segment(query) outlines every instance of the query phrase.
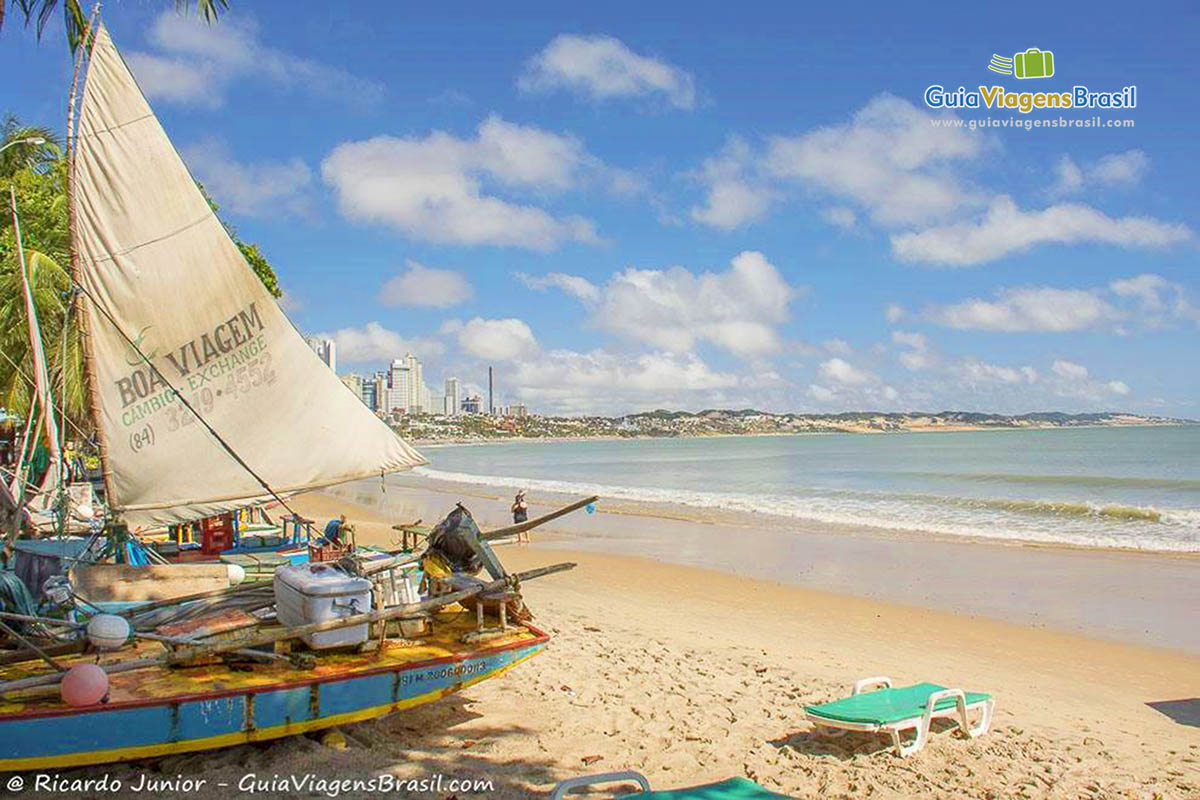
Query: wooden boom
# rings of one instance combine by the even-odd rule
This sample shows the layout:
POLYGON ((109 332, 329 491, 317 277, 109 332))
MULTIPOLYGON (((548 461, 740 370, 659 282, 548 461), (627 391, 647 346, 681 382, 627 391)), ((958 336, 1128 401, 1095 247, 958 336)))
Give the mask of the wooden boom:
POLYGON ((591 496, 561 508, 548 514, 520 523, 484 532, 481 532, 481 538, 486 541, 496 540, 521 533, 566 515, 597 501, 599 496, 591 496))

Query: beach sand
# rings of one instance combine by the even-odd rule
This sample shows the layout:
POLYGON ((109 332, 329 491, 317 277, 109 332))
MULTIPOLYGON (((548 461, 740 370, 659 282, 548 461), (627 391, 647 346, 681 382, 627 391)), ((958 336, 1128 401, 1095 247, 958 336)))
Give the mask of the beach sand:
MULTIPOLYGON (((797 797, 1200 798, 1200 657, 1180 651, 1105 641, 1034 627, 802 588, 640 558, 570 550, 570 540, 538 545, 548 537, 535 531, 533 545, 505 545, 498 550, 510 571, 571 559, 579 564, 573 571, 526 583, 523 591, 539 625, 555 636, 547 651, 514 671, 422 708, 342 729, 350 747, 338 751, 306 736, 112 769, 128 785, 146 771, 156 776, 204 775, 211 783, 193 796, 228 796, 211 784, 312 774, 322 779, 359 778, 389 772, 404 780, 481 778, 495 782, 491 792, 437 790, 410 796, 516 798, 543 795, 559 780, 580 774, 636 768, 658 788, 671 788, 743 774, 774 790, 797 797), (998 705, 992 731, 972 741, 943 730, 918 754, 902 761, 893 755, 886 737, 854 734, 835 739, 817 735, 802 718, 802 705, 843 696, 856 678, 887 674, 899 683, 925 680, 993 693, 998 705)), ((330 494, 295 498, 296 508, 320 521, 344 511, 356 523, 358 541, 388 544, 394 520, 330 494)), ((270 796, 311 796, 311 791, 271 792, 270 796)))

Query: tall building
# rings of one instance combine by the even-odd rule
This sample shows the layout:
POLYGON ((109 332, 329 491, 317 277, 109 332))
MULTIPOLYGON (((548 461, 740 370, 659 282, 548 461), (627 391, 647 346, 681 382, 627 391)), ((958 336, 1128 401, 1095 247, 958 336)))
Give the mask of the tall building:
POLYGON ((311 337, 306 340, 309 346, 328 367, 336 373, 337 369, 336 358, 336 344, 333 340, 311 337))
MULTIPOLYGON (((380 371, 375 374, 372 380, 374 387, 373 398, 374 404, 370 406, 374 411, 379 412, 386 413, 390 411, 388 404, 388 374, 384 371, 380 371)), ((364 398, 366 391, 364 388, 364 398)))
POLYGON ((348 374, 341 377, 342 382, 357 396, 361 399, 362 395, 362 390, 364 382, 362 376, 355 374, 348 374))
POLYGON ((482 408, 483 400, 481 396, 476 395, 467 397, 462 400, 461 407, 462 412, 466 414, 478 414, 482 413, 482 408))
POLYGON ((495 415, 494 397, 493 368, 489 365, 488 370, 488 394, 487 411, 488 415, 495 415))
POLYGON ((443 410, 446 415, 451 416, 457 416, 460 412, 460 387, 459 380, 455 377, 451 377, 445 381, 443 404, 443 410))
POLYGON ((398 410, 403 413, 428 413, 432 407, 431 394, 423 379, 423 367, 421 361, 409 352, 401 359, 393 360, 388 372, 388 394, 389 404, 386 411, 398 410))
POLYGON ((376 381, 372 378, 363 381, 360 387, 360 397, 367 408, 373 411, 378 410, 378 399, 376 381))

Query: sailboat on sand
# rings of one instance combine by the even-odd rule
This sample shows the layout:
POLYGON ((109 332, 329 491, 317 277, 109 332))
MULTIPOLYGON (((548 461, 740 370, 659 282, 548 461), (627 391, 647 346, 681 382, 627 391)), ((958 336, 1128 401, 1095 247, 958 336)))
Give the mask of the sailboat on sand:
MULTIPOLYGON (((250 269, 186 170, 104 27, 93 21, 79 57, 87 69, 76 122, 68 123, 72 264, 86 364, 88 402, 96 427, 111 537, 137 528, 190 521, 340 483, 408 469, 426 461, 370 412, 313 353, 250 269)), ((53 649, 21 635, 23 649, 0 657, 0 770, 43 769, 137 759, 275 738, 380 716, 430 701, 508 670, 542 650, 550 637, 528 623, 519 582, 573 567, 565 563, 511 576, 461 506, 432 534, 429 548, 410 553, 349 553, 335 562, 280 567, 273 580, 149 602, 125 612, 82 621, 0 612, 5 626, 50 633, 53 649), (486 565, 490 581, 470 575, 486 565)), ((76 565, 71 580, 81 582, 83 573, 106 565, 76 565)))

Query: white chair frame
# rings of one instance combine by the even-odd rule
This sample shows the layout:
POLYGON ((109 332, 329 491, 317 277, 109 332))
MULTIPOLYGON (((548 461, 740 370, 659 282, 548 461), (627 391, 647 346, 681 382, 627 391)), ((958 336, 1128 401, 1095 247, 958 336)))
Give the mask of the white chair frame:
MULTIPOLYGON (((920 715, 889 723, 849 722, 830 719, 806 712, 806 717, 820 730, 828 735, 839 736, 847 732, 889 733, 896 755, 903 758, 920 751, 928 741, 932 719, 942 718, 957 718, 958 727, 967 738, 973 738, 983 735, 990 727, 995 705, 992 698, 967 704, 964 691, 956 687, 932 693, 927 699, 924 712, 920 715), (938 702, 949 697, 955 698, 955 705, 940 710, 936 708, 938 702), (903 744, 903 735, 908 729, 914 732, 914 739, 907 744, 903 744), (979 713, 979 721, 974 725, 970 725, 970 715, 974 713, 979 713)), ((881 676, 855 681, 852 696, 866 691, 892 688, 893 684, 890 678, 881 676)))

